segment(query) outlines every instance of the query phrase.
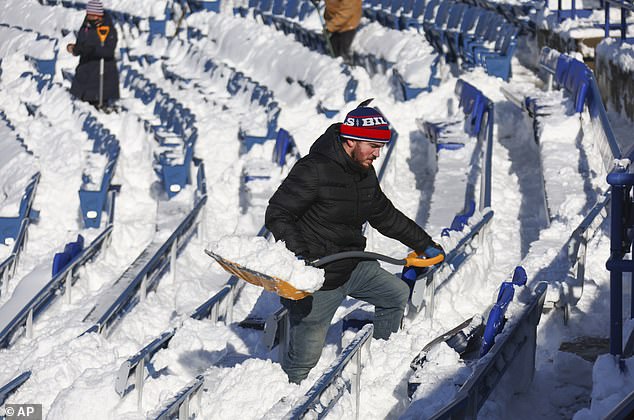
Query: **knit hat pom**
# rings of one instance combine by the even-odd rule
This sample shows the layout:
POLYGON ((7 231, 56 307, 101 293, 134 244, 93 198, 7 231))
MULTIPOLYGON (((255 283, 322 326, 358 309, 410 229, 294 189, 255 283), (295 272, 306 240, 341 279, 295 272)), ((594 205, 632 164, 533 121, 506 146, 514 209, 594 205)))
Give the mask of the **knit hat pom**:
POLYGON ((376 108, 361 106, 348 113, 343 123, 340 128, 340 132, 341 136, 352 140, 356 140, 383 143, 389 143, 391 136, 391 132, 387 120, 376 108))
POLYGON ((104 15, 104 8, 102 2, 99 0, 90 0, 87 4, 86 9, 86 13, 89 14, 93 15, 102 16, 104 15))

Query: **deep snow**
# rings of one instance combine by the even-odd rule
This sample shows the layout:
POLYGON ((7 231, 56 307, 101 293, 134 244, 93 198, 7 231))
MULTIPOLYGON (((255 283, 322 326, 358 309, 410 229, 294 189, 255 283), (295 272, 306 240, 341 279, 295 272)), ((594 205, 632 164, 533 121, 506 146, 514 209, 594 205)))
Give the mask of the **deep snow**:
MULTIPOLYGON (((125 112, 95 115, 120 140, 121 152, 114 182, 121 185, 112 242, 106 251, 84 269, 69 304, 58 300, 34 322, 34 339, 20 338, 8 349, 0 351, 0 385, 29 368, 32 376, 7 403, 41 403, 47 418, 145 418, 202 371, 206 379, 200 407, 204 418, 261 418, 284 396, 290 403, 300 398, 355 334, 349 330, 341 336, 341 322, 352 302, 347 302, 337 313, 319 364, 299 387, 288 383, 275 353, 262 348, 260 332, 239 328, 236 323, 248 316, 266 316, 278 307, 276 297, 248 284, 241 290, 230 326, 189 319, 187 314, 223 286, 229 277, 202 251, 227 236, 254 237, 262 226, 265 200, 250 200, 240 183, 246 167, 271 155, 272 144, 259 145, 244 154, 236 137, 240 128, 262 128, 262 110, 226 93, 222 80, 211 80, 196 63, 208 57, 242 71, 272 89, 282 108, 279 123, 293 135, 303 156, 317 136, 357 105, 343 102, 344 77, 340 73, 341 62, 310 51, 283 34, 251 20, 232 17, 228 2, 223 14, 201 13, 188 18, 188 25, 201 29, 209 37, 192 43, 192 48, 158 39, 148 46, 136 29, 120 28, 120 43, 140 52, 164 56, 171 69, 200 81, 202 90, 164 80, 160 62, 143 68, 143 73, 194 112, 200 135, 195 154, 205 162, 209 199, 202 223, 204 234, 192 241, 177 261, 175 282, 164 278, 154 293, 132 310, 110 336, 78 335, 87 328, 82 318, 151 241, 161 239, 191 206, 192 189, 183 191, 167 206, 152 167, 155 142, 142 126, 153 110, 122 90, 125 112), (169 347, 159 352, 152 364, 160 375, 146 380, 141 411, 133 392, 122 400, 114 391, 114 380, 119 364, 163 331, 180 326, 169 347), (316 94, 309 98, 303 88, 287 80, 312 79, 316 94), (316 111, 319 103, 341 110, 331 121, 316 111)), ((403 329, 387 341, 373 341, 361 377, 361 418, 419 417, 435 407, 423 404, 409 411, 406 389, 410 360, 434 337, 472 315, 484 312, 495 298, 500 282, 508 280, 515 266, 521 263, 527 270, 531 286, 542 280, 550 281, 549 298, 556 301, 565 290, 565 272, 558 251, 607 185, 590 130, 582 130, 588 118, 567 114, 544 120, 539 146, 533 141, 531 121, 503 97, 501 87, 540 90, 541 81, 514 61, 514 78, 509 85, 479 70, 459 75, 485 92, 496 104, 491 207, 496 213, 474 256, 437 295, 435 318, 406 319, 403 329), (547 215, 543 198, 545 188, 551 210, 547 215)), ((77 192, 85 166, 86 135, 81 131, 79 112, 72 113, 70 95, 60 86, 41 95, 21 73, 33 69, 23 56, 25 47, 41 54, 40 45, 10 48, 12 34, 0 32, 2 68, 0 106, 35 157, 43 176, 33 205, 42 212, 40 224, 29 227, 29 242, 7 296, 0 296, 0 306, 25 287, 23 283, 79 232, 95 235, 80 228, 77 192), (39 114, 30 117, 23 103, 39 104, 39 114)), ((611 355, 600 356, 594 364, 559 348, 562 342, 585 336, 608 337, 609 277, 604 267, 610 250, 605 221, 589 243, 585 289, 566 326, 559 309, 543 314, 539 327, 535 378, 531 390, 520 395, 506 392, 515 378, 507 377, 480 412, 480 418, 598 418, 634 388, 632 376, 619 372, 611 355)), ((396 102, 385 74, 371 75, 356 67, 351 74, 358 79, 357 100, 372 96, 400 135, 381 186, 399 209, 422 225, 436 240, 464 202, 463 173, 446 170, 447 157, 464 166, 469 147, 450 157, 442 150, 437 164, 434 151, 416 125, 416 118, 443 119, 456 111, 455 74, 443 73, 441 85, 409 102, 396 102)), ((73 68, 78 61, 63 49, 73 35, 62 36, 61 29, 77 29, 84 13, 31 1, 6 0, 0 8, 0 21, 29 27, 60 40, 56 81, 63 83, 60 68, 73 68)), ((392 33, 372 23, 360 31, 353 47, 361 51, 394 55, 405 75, 427 79, 431 48, 421 35, 392 33), (380 52, 372 48, 376 37, 389 40, 380 52), (397 47, 419 42, 420 50, 397 47)), ((418 401, 446 401, 465 366, 446 347, 430 356, 433 367, 418 401)), ((371 230, 367 232, 369 250, 391 255, 407 255, 406 247, 371 230)), ((148 16, 158 7, 139 8, 130 0, 112 1, 107 7, 148 16)), ((328 418, 349 418, 355 403, 347 393, 328 418)), ((545 94, 563 114, 568 102, 557 91, 545 94)), ((630 132, 633 123, 620 120, 619 131, 630 132)), ((515 314, 523 306, 515 301, 508 311, 515 314)), ((314 14, 307 25, 319 25, 314 14)), ((456 237, 441 242, 448 248, 456 237)), ((400 268, 384 265, 396 274, 400 268)))

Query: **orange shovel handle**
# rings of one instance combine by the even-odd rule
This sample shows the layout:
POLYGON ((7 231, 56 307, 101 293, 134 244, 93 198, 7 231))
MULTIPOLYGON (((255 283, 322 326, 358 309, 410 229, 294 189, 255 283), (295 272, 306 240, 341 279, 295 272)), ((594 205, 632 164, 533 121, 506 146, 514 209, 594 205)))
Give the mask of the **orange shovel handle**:
POLYGON ((427 267, 438 264, 444 260, 444 255, 442 254, 432 258, 421 258, 415 252, 411 252, 405 259, 406 263, 405 264, 406 266, 415 267, 427 267))

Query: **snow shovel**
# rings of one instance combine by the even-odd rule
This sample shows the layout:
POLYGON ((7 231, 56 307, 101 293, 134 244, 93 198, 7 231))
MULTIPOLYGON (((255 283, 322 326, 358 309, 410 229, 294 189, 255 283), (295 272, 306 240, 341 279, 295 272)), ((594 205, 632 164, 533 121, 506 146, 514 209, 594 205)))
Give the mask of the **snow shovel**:
MULTIPOLYGON (((99 109, 103 108, 103 94, 104 72, 104 59, 103 56, 100 60, 100 67, 99 78, 100 76, 99 85, 99 109)), ((109 26, 99 26, 97 29, 97 33, 99 38, 101 42, 101 47, 103 48, 105 44, 105 41, 108 35, 110 30, 109 26)))
MULTIPOLYGON (((285 280, 250 269, 227 259, 209 250, 205 250, 206 253, 217 261, 225 271, 242 279, 252 284, 262 287, 267 290, 275 293, 282 297, 293 300, 299 300, 311 294, 310 293, 296 288, 285 280)), ((411 252, 405 259, 397 259, 380 254, 371 252, 359 251, 348 251, 327 256, 312 262, 308 262, 308 265, 315 267, 320 267, 331 262, 348 258, 355 258, 374 259, 384 261, 396 265, 401 265, 419 267, 428 267, 442 262, 445 258, 442 254, 432 258, 420 258, 415 252, 411 252)))
POLYGON ((324 19, 320 13, 320 10, 318 4, 318 0, 311 0, 311 2, 315 8, 319 17, 322 27, 322 34, 324 38, 326 46, 327 51, 330 56, 334 58, 335 57, 334 50, 332 46, 330 38, 331 34, 328 31, 324 19))

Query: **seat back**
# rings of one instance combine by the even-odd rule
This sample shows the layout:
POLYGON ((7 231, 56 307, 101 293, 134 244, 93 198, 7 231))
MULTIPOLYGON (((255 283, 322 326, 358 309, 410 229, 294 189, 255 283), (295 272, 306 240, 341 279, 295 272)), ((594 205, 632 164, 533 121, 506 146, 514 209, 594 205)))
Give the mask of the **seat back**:
POLYGON ((518 29, 513 25, 508 25, 507 32, 501 45, 499 50, 498 50, 501 54, 506 55, 509 53, 512 45, 516 39, 518 34, 518 29))
POLYGON ((257 10, 261 12, 270 12, 272 7, 273 1, 271 0, 261 0, 258 6, 257 5, 257 10))
POLYGON ((284 14, 284 16, 291 19, 297 17, 299 12, 299 0, 288 0, 286 6, 284 14))
POLYGON ((285 7, 285 1, 283 0, 273 0, 272 11, 273 15, 281 15, 284 13, 285 7))
POLYGON ((564 82, 564 87, 571 95, 573 99, 575 112, 579 113, 583 111, 584 106, 590 87, 590 75, 587 66, 583 63, 577 60, 572 60, 569 67, 568 75, 564 82))
POLYGON ((449 13, 451 9, 454 5, 454 3, 447 0, 440 2, 437 10, 434 21, 434 26, 437 28, 442 28, 447 20, 449 13))
POLYGON ((448 30, 455 29, 459 26, 461 20, 468 6, 463 3, 458 3, 452 7, 447 20, 447 26, 446 26, 448 30))
POLYGON ((288 153, 292 150, 294 146, 294 142, 288 131, 282 128, 280 128, 277 136, 272 158, 272 161, 282 168, 286 162, 286 157, 288 153))
POLYGON ((402 0, 401 9, 401 14, 406 15, 407 15, 411 14, 414 7, 415 1, 416 0, 402 0))
POLYGON ((464 129, 467 134, 473 136, 477 136, 480 134, 483 124, 487 107, 487 99, 481 91, 469 83, 459 79, 456 84, 455 92, 459 97, 459 107, 466 116, 464 129))
POLYGON ((84 239, 82 235, 77 235, 77 241, 68 243, 65 247, 63 252, 55 254, 54 257, 52 267, 52 275, 55 276, 60 272, 64 270, 73 259, 78 255, 79 255, 84 248, 84 239))
POLYGON ((431 23, 433 21, 435 14, 436 10, 439 6, 441 0, 430 0, 430 1, 425 8, 424 16, 423 17, 423 21, 427 23, 431 23))
POLYGON ((425 11, 425 4, 426 6, 425 0, 415 0, 414 5, 413 3, 412 14, 411 12, 412 17, 416 19, 417 18, 425 11))
POLYGON ((392 0, 391 6, 390 8, 390 12, 392 15, 396 15, 402 10, 403 6, 403 0, 392 0))
POLYGON ((505 321, 505 313, 509 304, 513 300, 514 294, 514 286, 524 286, 527 280, 527 276, 523 267, 519 266, 515 270, 511 282, 503 282, 498 293, 497 300, 489 314, 485 328, 481 344, 480 357, 485 356, 494 344, 495 336, 502 331, 505 321))

